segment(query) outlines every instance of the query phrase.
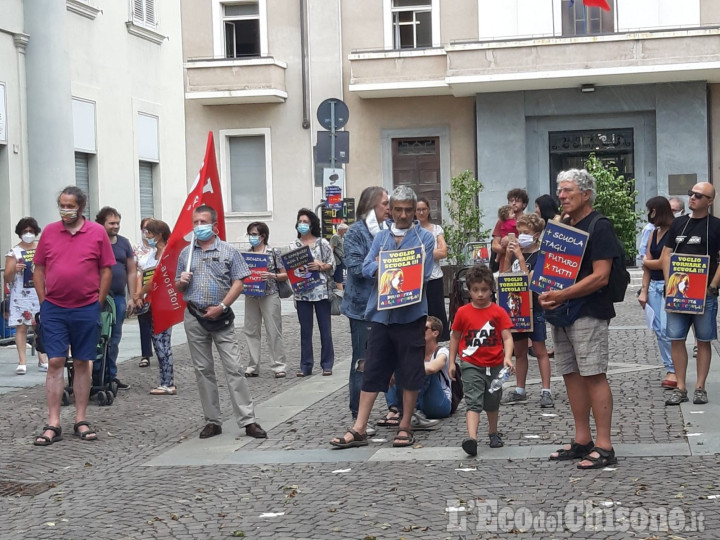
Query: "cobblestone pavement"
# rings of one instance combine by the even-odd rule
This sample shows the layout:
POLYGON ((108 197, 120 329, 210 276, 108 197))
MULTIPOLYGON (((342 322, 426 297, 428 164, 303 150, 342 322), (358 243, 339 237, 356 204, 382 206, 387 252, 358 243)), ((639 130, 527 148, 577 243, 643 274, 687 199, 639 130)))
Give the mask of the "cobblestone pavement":
MULTIPOLYGON (((88 415, 101 436, 97 443, 82 442, 71 435, 73 407, 63 409, 64 440, 46 449, 32 446, 32 435, 40 431, 46 417, 43 387, 25 388, 0 395, 3 414, 0 420, 0 538, 263 538, 585 538, 715 538, 720 536, 720 420, 720 377, 711 373, 709 406, 664 407, 664 392, 658 384, 664 375, 653 335, 645 328, 632 289, 611 326, 611 385, 615 400, 613 443, 641 451, 620 453, 618 466, 599 471, 577 471, 574 462, 553 463, 545 457, 486 459, 489 448, 475 461, 455 452, 464 435, 464 415, 460 412, 432 432, 416 432, 417 448, 389 457, 392 432, 380 427, 369 448, 327 452, 329 440, 350 425, 346 386, 328 393, 270 431, 269 440, 240 440, 232 453, 238 464, 213 464, 210 451, 207 466, 147 465, 152 461, 191 446, 204 424, 186 344, 174 348, 178 396, 153 397, 146 393, 157 384, 157 364, 141 370, 133 360, 123 368, 123 380, 133 385, 108 408, 91 404, 88 415), (242 464, 243 456, 274 456, 314 450, 321 459, 242 464), (667 448, 685 450, 667 456, 667 448)), ((569 442, 572 436, 571 415, 561 379, 552 380, 556 409, 539 409, 539 376, 536 363, 530 359, 529 404, 501 408, 499 424, 507 445, 498 456, 511 456, 514 450, 569 442)), ((288 379, 274 379, 269 369, 248 381, 259 410, 269 398, 291 399, 319 377, 300 379, 292 377, 299 363, 299 331, 296 316, 284 317, 285 337, 289 353, 288 379)), ((351 352, 347 319, 333 317, 333 332, 338 368, 333 378, 344 377, 351 352)), ((226 389, 220 389, 227 430, 235 429, 226 389)), ((372 418, 383 415, 384 399, 378 399, 372 418)))

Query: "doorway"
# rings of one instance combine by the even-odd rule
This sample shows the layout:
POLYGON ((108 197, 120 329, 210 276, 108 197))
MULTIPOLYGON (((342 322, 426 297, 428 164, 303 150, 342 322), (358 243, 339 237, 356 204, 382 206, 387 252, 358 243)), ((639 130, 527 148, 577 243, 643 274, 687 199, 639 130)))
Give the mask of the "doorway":
POLYGON ((426 197, 430 204, 432 218, 437 222, 441 222, 442 206, 442 197, 440 163, 440 137, 425 137, 421 138, 392 138, 392 159, 393 187, 405 185, 413 189, 418 197, 426 197))

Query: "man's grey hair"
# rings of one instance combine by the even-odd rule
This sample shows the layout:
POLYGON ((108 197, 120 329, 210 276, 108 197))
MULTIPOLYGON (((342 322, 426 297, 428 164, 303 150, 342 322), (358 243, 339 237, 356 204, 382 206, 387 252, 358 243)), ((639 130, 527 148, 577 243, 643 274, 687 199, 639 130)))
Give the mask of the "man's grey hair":
POLYGON ((676 201, 678 202, 682 212, 684 213, 685 211, 685 203, 683 199, 678 197, 671 197, 669 200, 670 203, 674 202, 672 201, 676 201))
POLYGON ((590 199, 590 203, 594 204, 596 197, 596 180, 586 169, 570 169, 565 171, 560 172, 557 177, 557 182, 558 186, 562 182, 567 182, 567 181, 575 183, 581 191, 591 191, 590 199))
POLYGON ((404 185, 402 185, 395 188, 392 192, 389 198, 390 206, 392 207, 395 201, 412 201, 414 207, 417 205, 417 196, 413 189, 404 185))
POLYGON ((346 224, 348 223, 341 222, 337 227, 338 232, 342 230, 346 230, 350 227, 346 224))

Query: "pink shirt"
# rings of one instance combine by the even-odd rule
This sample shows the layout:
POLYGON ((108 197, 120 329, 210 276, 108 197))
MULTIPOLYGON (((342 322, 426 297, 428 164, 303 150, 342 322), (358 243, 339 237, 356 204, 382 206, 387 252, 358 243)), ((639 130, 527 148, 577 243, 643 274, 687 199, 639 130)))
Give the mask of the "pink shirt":
POLYGON ((46 299, 62 308, 76 308, 86 306, 98 301, 101 269, 112 267, 116 261, 107 233, 102 225, 86 220, 75 236, 68 232, 61 221, 55 222, 46 226, 39 241, 33 263, 44 266, 46 278, 46 299))

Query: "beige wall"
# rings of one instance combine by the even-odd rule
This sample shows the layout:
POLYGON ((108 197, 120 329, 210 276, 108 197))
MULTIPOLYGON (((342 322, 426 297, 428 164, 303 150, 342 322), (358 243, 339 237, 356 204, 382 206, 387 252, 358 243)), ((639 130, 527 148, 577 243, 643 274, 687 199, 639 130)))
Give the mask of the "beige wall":
MULTIPOLYGON (((710 134, 710 158, 711 164, 709 177, 711 182, 717 184, 716 180, 720 181, 720 84, 708 84, 709 92, 709 112, 710 134)), ((715 213, 717 214, 720 208, 716 208, 715 213)))
POLYGON ((441 0, 440 5, 441 27, 441 40, 443 44, 448 44, 452 41, 457 40, 478 40, 478 0, 441 0))
POLYGON ((700 21, 702 25, 711 25, 720 24, 720 3, 716 0, 700 0, 700 21))

